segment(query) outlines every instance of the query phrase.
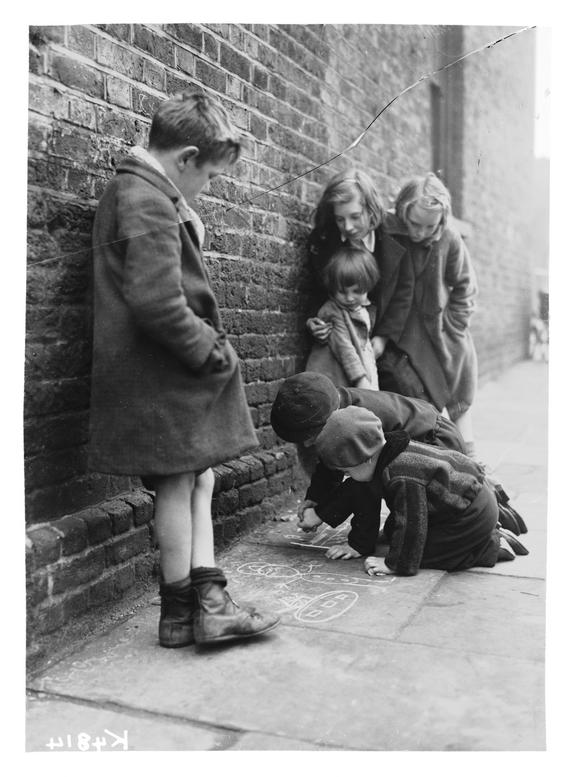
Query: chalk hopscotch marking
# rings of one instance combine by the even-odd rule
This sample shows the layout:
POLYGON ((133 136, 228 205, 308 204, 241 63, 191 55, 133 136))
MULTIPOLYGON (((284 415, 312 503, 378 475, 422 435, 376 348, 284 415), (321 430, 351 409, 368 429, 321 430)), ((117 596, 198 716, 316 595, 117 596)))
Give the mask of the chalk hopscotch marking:
POLYGON ((236 569, 239 574, 264 577, 275 581, 277 588, 286 589, 286 593, 280 595, 279 600, 282 607, 278 614, 292 613, 295 619, 303 623, 325 623, 340 617, 350 610, 358 602, 359 594, 355 591, 342 589, 330 591, 314 596, 289 591, 289 586, 299 580, 327 585, 363 587, 376 585, 381 586, 390 584, 395 578, 391 576, 377 579, 373 578, 364 579, 338 573, 330 573, 314 571, 320 564, 309 564, 300 569, 291 566, 258 561, 243 563, 236 569))

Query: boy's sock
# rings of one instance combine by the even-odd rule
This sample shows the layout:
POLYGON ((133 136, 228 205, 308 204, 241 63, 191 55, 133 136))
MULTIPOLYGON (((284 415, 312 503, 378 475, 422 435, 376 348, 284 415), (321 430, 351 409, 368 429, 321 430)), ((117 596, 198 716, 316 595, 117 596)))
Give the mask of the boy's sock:
POLYGON ((159 627, 159 641, 162 646, 172 648, 183 647, 194 643, 193 626, 193 619, 195 608, 190 577, 169 584, 161 581, 160 586, 161 609, 159 627))

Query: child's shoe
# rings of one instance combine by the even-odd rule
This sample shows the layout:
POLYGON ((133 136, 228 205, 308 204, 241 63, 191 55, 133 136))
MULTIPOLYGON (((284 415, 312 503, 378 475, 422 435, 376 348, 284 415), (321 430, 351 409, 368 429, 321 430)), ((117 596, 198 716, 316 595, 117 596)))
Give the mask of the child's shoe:
POLYGON ((191 581, 189 577, 181 581, 169 584, 160 582, 160 589, 161 607, 159 627, 159 642, 163 647, 174 648, 187 646, 194 642, 193 618, 195 605, 191 581))
POLYGON ((266 632, 276 627, 280 619, 274 613, 259 612, 253 607, 241 607, 235 603, 225 589, 227 581, 221 569, 215 568, 200 567, 191 570, 191 580, 195 605, 194 620, 194 639, 197 645, 212 644, 234 639, 249 638, 266 632))

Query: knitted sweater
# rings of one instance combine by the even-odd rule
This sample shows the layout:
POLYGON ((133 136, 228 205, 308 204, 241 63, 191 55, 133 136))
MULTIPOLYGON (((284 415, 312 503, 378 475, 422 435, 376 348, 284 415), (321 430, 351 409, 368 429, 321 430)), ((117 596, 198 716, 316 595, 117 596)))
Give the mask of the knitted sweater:
POLYGON ((411 441, 405 451, 401 453, 386 467, 380 466, 385 450, 379 458, 374 478, 368 486, 383 498, 394 515, 394 523, 389 552, 385 559, 387 566, 399 575, 414 575, 418 572, 428 534, 440 528, 445 532, 449 524, 451 532, 457 532, 459 520, 466 512, 482 488, 485 476, 482 466, 459 452, 439 448, 411 441))

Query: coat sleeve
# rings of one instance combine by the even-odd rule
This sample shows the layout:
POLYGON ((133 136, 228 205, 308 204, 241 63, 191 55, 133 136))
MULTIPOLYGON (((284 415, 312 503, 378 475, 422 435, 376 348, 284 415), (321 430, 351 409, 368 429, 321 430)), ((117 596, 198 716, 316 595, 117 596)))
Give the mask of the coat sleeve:
POLYGON ((182 281, 182 245, 179 225, 175 209, 169 198, 157 195, 152 188, 140 187, 136 196, 133 189, 120 191, 118 195, 119 235, 124 252, 121 283, 122 294, 138 326, 152 338, 166 347, 193 370, 199 369, 207 360, 218 341, 218 333, 191 309, 184 293, 182 281))
POLYGON ((343 476, 343 472, 328 469, 325 465, 319 462, 313 472, 309 486, 304 499, 312 501, 320 505, 329 498, 335 488, 342 482, 343 476))
POLYGON ((477 294, 477 286, 475 273, 467 247, 459 234, 454 233, 449 243, 445 275, 445 282, 450 288, 448 301, 444 316, 447 323, 458 330, 462 331, 466 329, 475 307, 475 301, 477 294))
POLYGON ((354 325, 346 321, 345 314, 334 310, 330 311, 329 306, 324 306, 319 313, 320 317, 332 323, 332 330, 329 337, 328 343, 334 357, 338 361, 351 385, 356 384, 363 376, 367 376, 367 371, 358 351, 352 341, 352 333, 349 327, 354 325))
POLYGON ((417 574, 422 558, 427 535, 428 521, 428 506, 425 486, 419 482, 404 478, 399 478, 390 482, 386 496, 386 501, 394 518, 393 530, 391 539, 389 552, 385 559, 386 565, 398 575, 404 575, 409 576, 417 574))

